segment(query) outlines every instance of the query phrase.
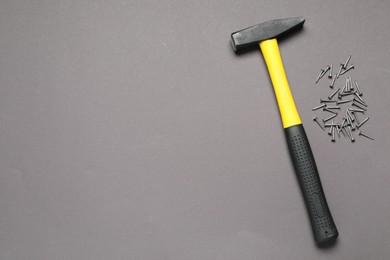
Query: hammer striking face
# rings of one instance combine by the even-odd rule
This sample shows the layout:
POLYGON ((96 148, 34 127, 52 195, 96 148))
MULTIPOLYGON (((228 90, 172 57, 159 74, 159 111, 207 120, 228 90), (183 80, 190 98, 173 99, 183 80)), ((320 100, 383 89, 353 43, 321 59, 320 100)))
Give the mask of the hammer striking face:
POLYGON ((255 45, 262 41, 269 39, 276 38, 283 34, 296 28, 303 25, 306 20, 302 17, 292 18, 280 19, 269 21, 255 25, 239 31, 235 32, 231 34, 231 40, 232 46, 234 51, 238 51, 247 47, 255 45))
POLYGON ((302 192, 310 219, 315 240, 319 246, 334 242, 338 236, 338 232, 328 207, 312 151, 299 115, 288 83, 276 38, 289 31, 300 26, 305 22, 305 18, 298 17, 270 21, 253 26, 236 32, 231 34, 231 41, 234 52, 252 45, 259 45, 269 72, 274 89, 290 154, 293 164, 302 192))

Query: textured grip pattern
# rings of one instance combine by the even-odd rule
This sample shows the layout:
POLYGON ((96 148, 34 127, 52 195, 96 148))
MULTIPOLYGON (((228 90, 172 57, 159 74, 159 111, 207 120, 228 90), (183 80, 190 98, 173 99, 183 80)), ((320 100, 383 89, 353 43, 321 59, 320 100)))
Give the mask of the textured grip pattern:
POLYGON ((286 136, 292 160, 294 165, 295 171, 299 181, 305 201, 308 211, 316 242, 320 244, 328 242, 337 238, 338 233, 326 201, 315 162, 306 134, 302 125, 297 125, 285 129, 286 136))

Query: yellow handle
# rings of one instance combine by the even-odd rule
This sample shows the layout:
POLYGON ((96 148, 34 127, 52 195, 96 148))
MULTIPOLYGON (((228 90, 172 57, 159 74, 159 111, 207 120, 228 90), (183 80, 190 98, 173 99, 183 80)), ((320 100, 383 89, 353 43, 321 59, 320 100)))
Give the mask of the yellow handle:
POLYGON ((259 44, 265 60, 270 76, 274 89, 278 104, 283 125, 284 129, 295 125, 302 124, 302 123, 297 110, 295 104, 287 79, 283 65, 277 41, 276 39, 272 39, 263 41, 259 44))

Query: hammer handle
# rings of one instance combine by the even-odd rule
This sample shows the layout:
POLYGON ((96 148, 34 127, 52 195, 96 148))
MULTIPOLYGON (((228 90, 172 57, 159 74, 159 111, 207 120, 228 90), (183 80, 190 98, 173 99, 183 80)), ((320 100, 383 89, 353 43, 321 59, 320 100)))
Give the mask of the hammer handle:
POLYGON ((301 124, 284 129, 291 157, 294 167, 302 192, 311 223, 313 232, 316 242, 320 245, 325 244, 334 240, 338 237, 338 231, 335 225, 325 197, 312 151, 303 126, 301 124))
POLYGON ((302 192, 311 223, 316 243, 322 245, 335 240, 338 236, 338 232, 328 207, 314 158, 304 129, 293 99, 284 69, 277 41, 276 39, 271 39, 260 42, 260 46, 272 81, 280 112, 282 121, 286 136, 290 153, 294 167, 302 192))
POLYGON ((279 109, 283 125, 284 129, 285 128, 302 123, 295 104, 288 82, 284 68, 279 49, 278 44, 276 39, 271 39, 263 41, 259 44, 263 54, 273 86, 279 109))

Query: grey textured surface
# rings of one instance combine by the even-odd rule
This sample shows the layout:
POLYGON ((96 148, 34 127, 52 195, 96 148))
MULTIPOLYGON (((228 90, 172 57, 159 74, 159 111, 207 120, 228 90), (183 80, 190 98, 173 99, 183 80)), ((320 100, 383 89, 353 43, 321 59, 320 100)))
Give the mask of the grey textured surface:
POLYGON ((0 260, 37 259, 203 259, 388 259, 390 252, 390 219, 389 114, 390 80, 389 25, 390 2, 382 0, 366 1, 282 1, 278 0, 236 1, 46 1, 0 0, 0 260), (230 33, 262 21, 303 15, 306 19, 304 29, 279 45, 291 87, 315 156, 330 207, 340 232, 339 242, 333 247, 325 250, 315 247, 303 202, 289 157, 273 92, 260 51, 249 52, 238 57, 232 52, 229 40, 230 33), (366 132, 375 137, 375 141, 360 139, 355 143, 342 142, 332 143, 311 119, 311 108, 330 90, 313 84, 320 68, 330 63, 343 62, 350 53, 357 69, 351 74, 360 84, 370 108, 366 132))

